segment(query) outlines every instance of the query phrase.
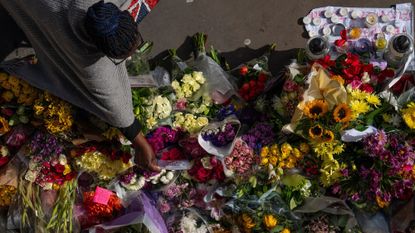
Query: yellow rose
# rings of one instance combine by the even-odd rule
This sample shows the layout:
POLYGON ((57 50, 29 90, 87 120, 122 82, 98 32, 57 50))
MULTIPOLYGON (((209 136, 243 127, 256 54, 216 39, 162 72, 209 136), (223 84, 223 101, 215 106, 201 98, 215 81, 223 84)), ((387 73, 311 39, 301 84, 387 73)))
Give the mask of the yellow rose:
POLYGON ((290 233, 290 230, 288 228, 284 228, 281 232, 282 233, 290 233))
POLYGON ((197 120, 197 125, 200 127, 202 127, 208 124, 208 122, 209 122, 207 117, 199 117, 197 120))
POLYGON ((266 227, 270 229, 274 228, 278 223, 278 220, 272 215, 269 214, 264 216, 264 220, 263 221, 266 227))
POLYGON ((269 157, 269 163, 273 165, 273 166, 277 166, 276 165, 278 161, 278 157, 274 156, 270 156, 272 157, 269 157))

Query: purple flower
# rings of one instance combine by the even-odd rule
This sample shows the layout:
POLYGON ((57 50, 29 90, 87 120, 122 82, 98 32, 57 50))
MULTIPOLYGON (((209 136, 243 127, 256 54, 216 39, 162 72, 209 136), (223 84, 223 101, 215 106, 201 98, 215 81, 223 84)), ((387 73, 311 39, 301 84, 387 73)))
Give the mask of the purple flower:
POLYGON ((202 138, 206 141, 210 141, 214 146, 221 147, 225 146, 232 142, 236 136, 237 126, 231 123, 226 123, 223 127, 222 129, 213 130, 209 130, 205 132, 202 133, 202 138))
POLYGON ((252 149, 259 151, 262 147, 270 144, 273 142, 275 138, 275 134, 270 124, 263 122, 259 123, 257 123, 254 127, 249 130, 247 134, 243 135, 242 138, 252 149))

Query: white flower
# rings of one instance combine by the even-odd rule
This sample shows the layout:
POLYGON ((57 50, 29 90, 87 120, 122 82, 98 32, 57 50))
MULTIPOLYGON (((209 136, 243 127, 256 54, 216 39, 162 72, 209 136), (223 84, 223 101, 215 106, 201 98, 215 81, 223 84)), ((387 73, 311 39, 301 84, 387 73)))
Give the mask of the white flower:
POLYGON ((165 177, 167 176, 162 176, 160 179, 160 181, 164 184, 168 184, 170 181, 165 177))
POLYGON ((52 190, 53 188, 53 183, 49 182, 45 183, 45 185, 43 187, 44 190, 52 190))
POLYGON ((59 164, 63 165, 63 166, 67 164, 67 159, 65 155, 64 154, 60 154, 59 157, 58 161, 59 159, 59 164))
POLYGON ((31 182, 35 182, 38 172, 33 170, 28 170, 25 176, 25 179, 31 182))
POLYGON ((170 182, 172 180, 174 176, 173 172, 169 171, 168 171, 166 175, 166 177, 170 182))
POLYGON ((180 89, 180 85, 178 81, 176 80, 174 80, 171 84, 172 88, 175 90, 180 89))
POLYGON ((2 145, 0 147, 0 157, 7 157, 9 155, 9 151, 7 147, 2 145))
POLYGON ((195 71, 192 75, 195 80, 199 83, 201 84, 205 83, 205 79, 202 72, 200 72, 195 71))
POLYGON ((37 168, 38 164, 32 160, 31 159, 28 166, 29 170, 35 170, 37 168))
POLYGON ((363 83, 369 83, 371 79, 370 78, 369 74, 366 72, 364 72, 361 80, 363 83))

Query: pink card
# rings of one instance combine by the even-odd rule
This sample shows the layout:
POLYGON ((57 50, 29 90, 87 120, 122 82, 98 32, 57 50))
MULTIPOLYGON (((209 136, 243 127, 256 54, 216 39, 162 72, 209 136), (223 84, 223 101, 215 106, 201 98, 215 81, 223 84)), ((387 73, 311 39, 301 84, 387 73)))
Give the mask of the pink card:
POLYGON ((113 193, 112 191, 102 188, 98 186, 97 185, 95 192, 93 200, 94 203, 98 203, 100 204, 107 205, 110 198, 113 193))

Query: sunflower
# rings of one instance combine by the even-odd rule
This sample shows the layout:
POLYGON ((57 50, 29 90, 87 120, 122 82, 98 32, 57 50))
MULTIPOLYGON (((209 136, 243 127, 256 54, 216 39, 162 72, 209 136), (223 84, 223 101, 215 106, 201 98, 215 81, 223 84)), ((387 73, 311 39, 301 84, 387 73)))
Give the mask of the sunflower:
POLYGON ((324 141, 327 142, 332 142, 334 139, 334 133, 330 130, 324 130, 323 137, 324 137, 324 141))
POLYGON ((304 109, 304 114, 308 117, 312 119, 317 119, 325 114, 328 110, 328 104, 323 100, 315 99, 317 100, 310 101, 306 103, 306 105, 304 109))
POLYGON ((319 139, 323 134, 323 129, 320 125, 316 125, 314 126, 309 129, 309 136, 313 139, 319 139))
POLYGON ((337 122, 346 123, 350 121, 352 116, 352 112, 348 105, 344 103, 337 105, 333 113, 334 120, 337 122))

